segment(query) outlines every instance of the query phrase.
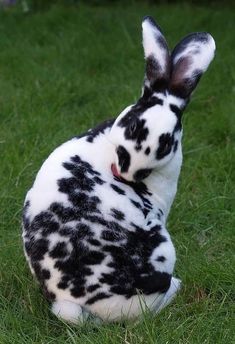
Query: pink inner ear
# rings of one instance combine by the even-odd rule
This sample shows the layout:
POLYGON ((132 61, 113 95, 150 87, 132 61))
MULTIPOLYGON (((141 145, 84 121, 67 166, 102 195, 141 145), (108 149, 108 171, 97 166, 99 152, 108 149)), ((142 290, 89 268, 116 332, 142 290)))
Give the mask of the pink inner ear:
POLYGON ((175 95, 179 97, 184 99, 188 98, 196 86, 199 79, 198 78, 197 79, 195 74, 196 70, 193 65, 193 58, 190 56, 182 56, 174 65, 170 81, 169 87, 169 91, 175 95))
POLYGON ((114 176, 119 177, 120 177, 120 174, 119 174, 115 163, 112 163, 111 168, 111 170, 114 176))
MULTIPOLYGON (((186 76, 190 74, 190 65, 191 66, 193 62, 191 57, 190 56, 186 56, 179 59, 173 68, 173 70, 171 80, 171 85, 177 85, 175 86, 182 84, 182 86, 184 86, 183 82, 186 76)), ((191 71, 192 73, 193 71, 193 70, 191 71)))

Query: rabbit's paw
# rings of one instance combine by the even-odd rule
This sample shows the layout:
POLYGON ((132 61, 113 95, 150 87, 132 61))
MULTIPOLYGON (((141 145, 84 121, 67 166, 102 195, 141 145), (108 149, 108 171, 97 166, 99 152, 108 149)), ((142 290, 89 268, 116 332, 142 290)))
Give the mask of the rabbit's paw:
POLYGON ((65 300, 60 300, 62 301, 57 301, 53 303, 52 308, 52 312, 59 318, 67 322, 69 322, 75 324, 80 324, 84 323, 87 319, 89 315, 89 313, 85 312, 80 305, 77 304, 73 302, 65 300))
POLYGON ((179 290, 180 290, 181 286, 181 280, 177 278, 173 277, 172 276, 171 283, 170 287, 166 293, 161 303, 156 310, 156 312, 158 312, 164 308, 171 303, 174 298, 179 290))

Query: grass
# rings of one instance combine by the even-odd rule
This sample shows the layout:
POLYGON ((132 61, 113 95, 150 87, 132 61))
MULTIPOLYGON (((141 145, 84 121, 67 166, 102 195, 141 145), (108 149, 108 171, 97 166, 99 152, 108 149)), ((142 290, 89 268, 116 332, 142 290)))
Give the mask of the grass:
POLYGON ((234 118, 235 108, 234 28, 235 8, 219 5, 207 7, 183 4, 163 4, 156 6, 138 2, 125 5, 116 2, 112 5, 90 6, 86 5, 70 6, 54 5, 50 8, 25 14, 19 8, 0 12, 0 152, 1 159, 0 178, 0 344, 47 343, 142 344, 197 343, 232 343, 235 339, 233 317, 233 293, 234 261, 233 248, 235 217, 234 207, 235 163, 234 155, 235 122, 234 118), (176 274, 183 280, 183 289, 173 304, 156 317, 146 314, 142 322, 99 326, 88 324, 83 327, 72 327, 59 321, 51 315, 48 307, 29 271, 23 255, 20 228, 22 204, 27 190, 31 185, 42 162, 56 146, 101 121, 119 114, 124 107, 138 98, 144 67, 140 31, 141 18, 147 14, 153 15, 163 28, 171 47, 183 36, 192 31, 210 31, 218 44, 216 59, 202 80, 184 117, 184 161, 177 196, 170 215, 168 226, 177 250, 176 274))

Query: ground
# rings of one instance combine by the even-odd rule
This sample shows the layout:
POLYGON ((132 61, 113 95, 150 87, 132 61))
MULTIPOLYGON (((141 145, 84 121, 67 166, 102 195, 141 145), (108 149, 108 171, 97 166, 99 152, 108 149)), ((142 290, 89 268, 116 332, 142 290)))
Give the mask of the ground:
POLYGON ((1 158, 0 179, 0 286, 0 344, 47 343, 103 343, 148 344, 185 343, 232 343, 235 339, 232 323, 233 304, 232 285, 234 274, 233 235, 235 223, 234 170, 235 106, 234 29, 235 13, 234 8, 217 3, 212 5, 162 4, 157 6, 132 1, 128 6, 123 2, 116 2, 111 5, 88 6, 82 5, 65 7, 58 5, 24 14, 20 8, 0 12, 0 154, 1 158), (59 321, 50 313, 48 305, 31 275, 23 255, 21 236, 21 214, 24 197, 43 161, 56 146, 103 120, 118 115, 123 108, 137 99, 142 81, 144 69, 140 27, 141 19, 146 14, 153 15, 162 27, 171 48, 185 35, 194 31, 208 31, 214 36, 217 46, 216 58, 203 78, 184 116, 184 161, 177 196, 168 221, 168 227, 176 247, 177 255, 176 275, 182 279, 184 288, 172 304, 156 317, 146 314, 142 322, 100 326, 88 324, 82 328, 70 326, 59 321))

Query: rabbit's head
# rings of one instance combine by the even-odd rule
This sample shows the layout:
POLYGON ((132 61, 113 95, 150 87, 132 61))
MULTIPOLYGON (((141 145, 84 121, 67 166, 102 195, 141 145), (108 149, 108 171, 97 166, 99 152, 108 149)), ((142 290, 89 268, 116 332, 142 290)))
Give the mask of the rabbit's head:
POLYGON ((111 167, 114 175, 122 177, 129 181, 134 181, 138 182, 146 178, 151 173, 153 169, 159 169, 166 165, 173 157, 176 153, 181 137, 181 133, 182 129, 181 120, 182 113, 189 99, 201 76, 206 70, 214 56, 215 47, 215 43, 210 34, 204 32, 200 33, 194 33, 187 36, 176 46, 170 55, 166 41, 159 27, 151 17, 145 17, 142 23, 143 35, 143 44, 146 63, 146 70, 142 92, 141 96, 137 103, 126 108, 116 119, 111 129, 109 138, 116 148, 116 160, 111 167))

